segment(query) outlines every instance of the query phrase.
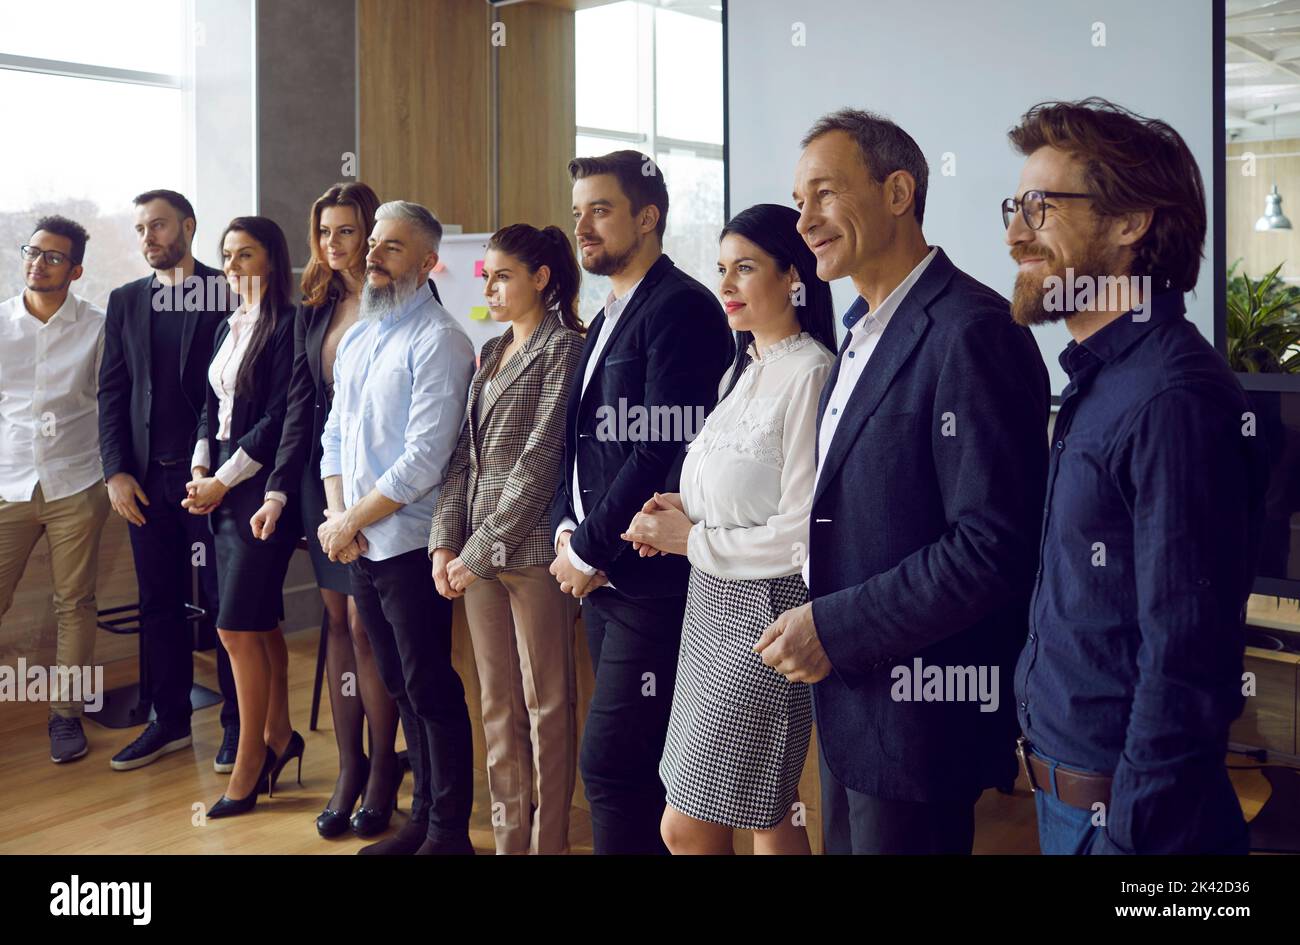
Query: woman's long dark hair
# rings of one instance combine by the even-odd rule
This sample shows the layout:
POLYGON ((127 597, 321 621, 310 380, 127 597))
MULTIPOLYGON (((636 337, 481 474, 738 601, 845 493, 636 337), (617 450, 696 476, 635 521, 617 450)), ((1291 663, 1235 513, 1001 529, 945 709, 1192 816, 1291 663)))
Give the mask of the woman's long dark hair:
MULTIPOLYGON (((832 299, 829 285, 817 276, 815 256, 796 229, 799 212, 790 207, 773 204, 757 204, 738 213, 724 226, 719 236, 719 241, 731 234, 745 238, 757 246, 773 259, 778 271, 785 272, 793 265, 803 289, 802 303, 794 306, 801 329, 833 352, 837 347, 835 335, 832 299)), ((729 383, 724 398, 729 394, 750 362, 747 350, 753 339, 752 331, 738 331, 736 335, 736 354, 729 383)))
POLYGON ((494 233, 488 243, 488 248, 502 252, 520 261, 534 275, 543 264, 549 268, 550 278, 542 290, 542 301, 545 309, 558 308, 562 324, 569 329, 582 333, 586 330, 579 318, 577 304, 581 277, 579 267, 569 235, 554 224, 541 229, 523 223, 509 225, 494 233))
POLYGON ((223 231, 219 245, 219 258, 224 258, 224 241, 229 232, 243 232, 250 236, 267 251, 269 271, 264 280, 259 316, 237 373, 235 389, 236 396, 245 397, 254 395, 254 371, 280 318, 293 316, 292 287, 292 267, 286 238, 280 227, 271 219, 259 216, 235 217, 223 231))

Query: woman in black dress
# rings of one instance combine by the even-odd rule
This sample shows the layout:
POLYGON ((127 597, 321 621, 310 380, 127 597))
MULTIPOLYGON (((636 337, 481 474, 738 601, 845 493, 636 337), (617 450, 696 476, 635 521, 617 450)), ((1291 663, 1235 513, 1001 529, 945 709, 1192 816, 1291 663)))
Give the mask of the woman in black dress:
MULTIPOLYGON (((328 559, 316 535, 327 505, 320 473, 322 431, 332 403, 334 358, 340 341, 357 319, 369 235, 380 200, 368 185, 357 182, 335 184, 314 202, 310 216, 310 258, 301 281, 303 297, 294 319, 294 365, 284 432, 263 506, 253 518, 254 533, 277 536, 285 529, 282 517, 292 508, 299 510, 327 618, 326 669, 340 768, 333 795, 315 823, 324 837, 341 835, 350 827, 361 837, 383 832, 390 820, 401 775, 394 747, 397 723, 396 707, 379 677, 365 629, 351 599, 350 565, 328 559), (369 760, 366 755, 362 733, 368 720, 371 740, 369 760), (351 810, 364 789, 361 807, 354 816, 351 810)), ((345 552, 344 561, 354 560, 354 554, 345 552)))
POLYGON ((220 639, 230 656, 239 703, 240 735, 235 764, 225 793, 207 814, 213 818, 251 811, 261 790, 273 790, 276 776, 291 758, 298 757, 300 780, 303 739, 291 726, 287 698, 287 651, 280 624, 283 617, 282 585, 294 547, 295 527, 270 541, 257 540, 250 531, 250 518, 260 506, 281 437, 293 357, 290 259, 285 238, 278 225, 265 217, 238 217, 227 226, 221 241, 224 274, 241 304, 217 329, 192 465, 193 475, 183 504, 192 514, 207 514, 214 541, 220 603, 216 623, 220 639))

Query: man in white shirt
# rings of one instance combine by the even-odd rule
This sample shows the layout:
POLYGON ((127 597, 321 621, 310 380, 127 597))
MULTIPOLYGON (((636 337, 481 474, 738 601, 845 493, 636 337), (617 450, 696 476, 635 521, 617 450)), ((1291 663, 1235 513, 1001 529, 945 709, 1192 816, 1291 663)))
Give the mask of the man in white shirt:
MULTIPOLYGON (((81 277, 87 234, 81 225, 58 215, 40 219, 28 243, 21 248, 26 288, 22 294, 0 303, 0 496, 0 619, 9 610, 17 584, 42 533, 49 544, 57 625, 56 664, 74 673, 92 664, 97 617, 95 596, 99 539, 110 507, 99 457, 97 387, 104 342, 105 311, 70 293, 70 285, 81 277)), ((82 704, 71 699, 67 674, 59 675, 59 689, 50 688, 51 712, 48 726, 52 761, 58 763, 85 756, 88 747, 81 723, 82 704)))

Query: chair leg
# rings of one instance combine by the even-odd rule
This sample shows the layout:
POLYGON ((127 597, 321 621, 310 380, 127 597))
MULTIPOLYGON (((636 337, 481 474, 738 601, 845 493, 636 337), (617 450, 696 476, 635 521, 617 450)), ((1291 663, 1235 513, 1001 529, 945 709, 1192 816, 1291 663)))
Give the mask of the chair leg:
POLYGON ((317 731, 324 675, 326 670, 326 664, 328 633, 328 611, 322 608, 322 619, 321 623, 311 711, 310 716, 310 731, 317 731))

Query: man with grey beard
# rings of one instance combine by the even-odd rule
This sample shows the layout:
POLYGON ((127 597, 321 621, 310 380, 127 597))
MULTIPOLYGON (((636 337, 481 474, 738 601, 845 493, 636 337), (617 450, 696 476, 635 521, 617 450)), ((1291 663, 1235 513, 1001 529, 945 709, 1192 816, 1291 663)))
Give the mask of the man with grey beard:
POLYGON ((471 340, 434 297, 427 279, 437 262, 442 226, 426 208, 404 200, 384 203, 376 212, 358 321, 340 343, 335 361, 335 395, 322 437, 322 472, 329 509, 317 535, 330 558, 352 563, 353 596, 371 642, 380 675, 399 709, 414 780, 413 802, 407 824, 394 836, 361 849, 366 854, 473 854, 467 828, 473 799, 471 730, 462 683, 451 663, 452 602, 437 594, 425 554, 429 525, 445 470, 458 438, 475 361, 471 340))

